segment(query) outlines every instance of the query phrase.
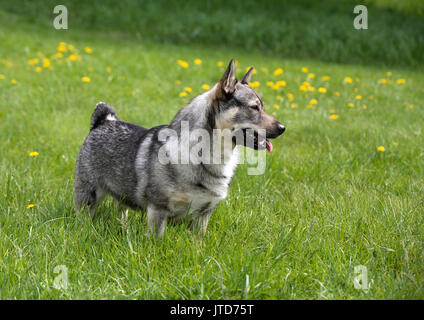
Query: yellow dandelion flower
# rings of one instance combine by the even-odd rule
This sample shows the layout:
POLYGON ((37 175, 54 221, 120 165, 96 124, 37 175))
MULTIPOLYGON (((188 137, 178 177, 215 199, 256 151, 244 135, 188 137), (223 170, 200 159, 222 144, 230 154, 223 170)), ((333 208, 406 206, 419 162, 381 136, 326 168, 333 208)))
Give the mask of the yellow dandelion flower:
POLYGON ((105 68, 106 72, 110 73, 112 71, 111 67, 107 67, 105 68))
POLYGON ((177 60, 177 63, 183 68, 187 68, 189 65, 186 61, 182 60, 177 60))
POLYGON ((39 155, 39 153, 34 151, 32 152, 30 152, 29 155, 31 157, 35 157, 39 155))
POLYGON ((2 79, 0 80, 5 79, 5 75, 4 74, 0 74, 0 79, 2 79))
POLYGON ((202 87, 202 89, 207 90, 211 89, 209 88, 211 87, 207 84, 203 84, 202 87))
POLYGON ((184 91, 188 92, 189 93, 193 92, 191 91, 193 90, 189 87, 184 87, 184 91))
POLYGON ((292 110, 293 109, 297 108, 297 104, 296 103, 292 103, 291 106, 292 110))
POLYGON ((352 83, 353 80, 351 79, 353 78, 347 77, 344 79, 344 82, 349 84, 352 83))
POLYGON ((63 57, 63 53, 59 52, 51 56, 51 59, 56 60, 54 59, 62 58, 63 57))
POLYGON ((273 74, 276 76, 283 74, 284 70, 282 68, 278 68, 274 70, 273 74))
POLYGON ((42 52, 38 51, 36 54, 38 55, 36 56, 43 57, 44 57, 44 54, 42 52))
POLYGON ((362 107, 363 109, 367 109, 368 108, 367 105, 363 105, 362 107))
POLYGON ((38 67, 35 68, 35 71, 38 73, 42 71, 42 68, 38 66, 38 67))
POLYGON ((87 76, 85 76, 81 78, 81 81, 87 83, 91 81, 91 79, 87 76))
POLYGON ((340 96, 340 92, 337 91, 333 94, 335 94, 335 96, 340 96))
POLYGON ((180 92, 179 95, 181 97, 186 97, 187 95, 187 93, 183 91, 184 92, 180 92))
POLYGON ((224 65, 225 64, 221 61, 218 61, 217 63, 218 64, 216 65, 220 67, 224 65))
POLYGON ((266 84, 266 86, 271 87, 275 84, 274 83, 273 81, 267 81, 266 84))
POLYGON ((17 84, 17 80, 16 79, 12 79, 11 82, 13 84, 17 84))
POLYGON ((277 81, 275 84, 276 85, 279 87, 281 86, 284 87, 286 86, 286 81, 282 80, 277 81))
POLYGON ((72 45, 68 45, 68 49, 71 51, 75 51, 75 47, 72 45))
POLYGON ((307 106, 308 109, 312 109, 314 106, 310 104, 308 105, 307 106))
POLYGON ((352 103, 348 103, 348 107, 353 108, 354 106, 354 104, 352 103))
POLYGON ((311 86, 309 86, 308 89, 308 91, 313 91, 311 92, 315 91, 315 87, 311 86))
POLYGON ((289 93, 287 94, 289 102, 292 102, 294 99, 294 95, 291 93, 289 93))
POLYGON ((355 98, 355 99, 360 100, 362 99, 362 96, 361 95, 357 95, 355 98))
POLYGON ((311 99, 309 103, 311 105, 315 105, 319 102, 315 99, 311 99))
POLYGON ((335 120, 339 118, 339 115, 335 114, 331 114, 333 115, 330 115, 330 118, 333 120, 335 120))
POLYGON ((79 55, 75 53, 71 55, 65 60, 70 61, 81 61, 82 59, 80 55, 79 57, 79 55))
POLYGON ((313 73, 309 73, 307 77, 311 79, 315 78, 315 74, 313 73))
POLYGON ((30 209, 36 206, 34 204, 30 204, 26 206, 26 209, 30 209))
POLYGON ((273 107, 273 108, 278 110, 279 108, 280 110, 280 106, 278 104, 274 104, 273 107))
POLYGON ((302 85, 299 87, 300 91, 306 92, 308 89, 308 87, 304 85, 302 85))
POLYGON ((43 67, 46 68, 50 67, 51 64, 49 59, 48 58, 44 58, 43 61, 43 67))
POLYGON ((175 82, 178 86, 179 85, 183 82, 180 80, 175 80, 175 82))
POLYGON ((328 76, 323 76, 322 79, 322 81, 329 81, 330 79, 330 77, 328 76))
POLYGON ((409 104, 408 107, 409 109, 413 109, 415 106, 413 104, 409 104))
POLYGON ((392 73, 390 72, 388 72, 386 73, 387 77, 393 76, 392 75, 392 73))
POLYGON ((380 79, 380 83, 385 84, 387 83, 387 80, 385 78, 381 78, 383 79, 380 79))
POLYGON ((202 60, 198 58, 194 60, 194 64, 197 65, 198 65, 202 64, 202 60))
POLYGON ((282 98, 283 97, 278 95, 276 98, 277 100, 281 100, 282 98))
POLYGON ((384 146, 380 146, 376 149, 380 152, 385 152, 385 147, 384 146))
POLYGON ((255 82, 250 82, 249 85, 251 88, 256 88, 260 86, 260 82, 258 81, 253 81, 255 82))
POLYGON ((60 42, 57 48, 57 51, 60 52, 65 52, 67 51, 66 44, 65 42, 60 42))
POLYGON ((323 87, 321 87, 317 90, 321 93, 326 93, 327 91, 327 89, 323 87))
POLYGON ((405 84, 406 80, 405 82, 405 79, 399 79, 395 82, 398 84, 405 84))
POLYGON ((93 50, 89 47, 85 47, 84 50, 87 54, 92 54, 93 50))
POLYGON ((334 114, 336 111, 333 109, 331 109, 330 112, 330 114, 334 114))
POLYGON ((34 64, 38 64, 39 60, 38 58, 36 58, 28 60, 28 64, 31 66, 36 65, 34 64))
POLYGON ((301 72, 306 73, 308 72, 308 68, 304 67, 302 67, 301 70, 301 72))

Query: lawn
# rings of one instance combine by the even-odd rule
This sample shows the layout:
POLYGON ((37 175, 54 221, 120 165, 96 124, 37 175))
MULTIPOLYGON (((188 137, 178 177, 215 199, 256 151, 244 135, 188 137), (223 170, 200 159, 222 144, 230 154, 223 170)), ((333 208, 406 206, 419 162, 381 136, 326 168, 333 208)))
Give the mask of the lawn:
MULTIPOLYGON (((386 52, 382 42, 392 31, 384 22, 396 16, 399 21, 408 14, 374 7, 383 39, 375 34, 368 40, 352 28, 352 8, 346 15, 331 21, 342 24, 347 20, 350 26, 338 31, 349 36, 343 45, 334 40, 331 49, 308 34, 304 40, 289 38, 288 47, 294 50, 298 42, 299 54, 288 54, 283 42, 274 45, 275 37, 264 38, 257 49, 249 40, 249 32, 239 31, 243 37, 227 47, 208 40, 217 30, 199 28, 199 38, 187 39, 171 27, 157 27, 157 38, 145 36, 144 24, 125 20, 125 14, 105 28, 100 20, 82 22, 66 31, 52 29, 50 0, 31 11, 30 1, 23 1, 21 6, 0 0, 0 136, 2 157, 0 162, 0 299, 373 299, 424 299, 424 105, 423 18, 413 14, 393 35, 394 39, 403 39, 401 43, 387 41, 386 52), (163 239, 155 241, 146 235, 148 229, 143 212, 130 211, 128 224, 121 223, 110 199, 103 204, 93 220, 86 213, 76 217, 73 205, 73 178, 76 155, 89 130, 90 116, 97 102, 104 101, 113 106, 121 119, 148 127, 170 122, 177 111, 193 97, 218 81, 232 57, 236 58, 240 77, 250 65, 256 69, 251 83, 263 98, 268 111, 287 127, 286 133, 274 142, 274 151, 267 154, 265 175, 247 176, 248 165, 239 165, 226 201, 221 202, 212 215, 207 233, 201 245, 194 240, 186 225, 168 227, 163 239), (367 269, 368 289, 356 289, 354 283, 358 265, 367 269), (67 288, 55 289, 58 265, 68 270, 67 288), (361 58, 354 37, 371 53, 361 58), (49 8, 48 13, 35 18, 44 6, 49 8), (187 62, 186 68, 177 63, 178 59, 187 62)), ((262 16, 257 19, 258 40, 270 30, 260 23, 267 20, 262 16)), ((149 8, 151 22, 162 17, 153 5, 149 8)), ((113 17, 110 11, 99 11, 99 17, 113 17)), ((337 37, 331 30, 324 35, 330 39, 337 37)), ((335 8, 334 1, 327 1, 328 8, 335 8)), ((292 21, 288 33, 298 26, 292 21)), ((87 18, 95 12, 86 9, 87 18)))

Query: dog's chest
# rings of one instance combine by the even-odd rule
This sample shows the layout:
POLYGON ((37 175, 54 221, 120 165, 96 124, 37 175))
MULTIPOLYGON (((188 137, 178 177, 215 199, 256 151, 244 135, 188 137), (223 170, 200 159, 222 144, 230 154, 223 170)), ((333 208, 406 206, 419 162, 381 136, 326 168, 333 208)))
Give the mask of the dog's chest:
POLYGON ((175 217, 176 216, 184 215, 188 213, 191 214, 203 214, 214 209, 220 201, 226 197, 228 187, 226 188, 221 188, 217 193, 206 190, 184 190, 176 191, 172 192, 169 198, 169 208, 175 217))
POLYGON ((194 183, 193 187, 187 187, 172 191, 169 196, 169 210, 173 213, 173 217, 184 216, 188 213, 194 215, 199 214, 203 214, 214 209, 220 201, 226 198, 229 186, 236 166, 238 161, 238 153, 237 149, 232 151, 225 164, 215 168, 215 172, 210 168, 205 168, 201 179, 196 182, 191 181, 189 185, 194 183))

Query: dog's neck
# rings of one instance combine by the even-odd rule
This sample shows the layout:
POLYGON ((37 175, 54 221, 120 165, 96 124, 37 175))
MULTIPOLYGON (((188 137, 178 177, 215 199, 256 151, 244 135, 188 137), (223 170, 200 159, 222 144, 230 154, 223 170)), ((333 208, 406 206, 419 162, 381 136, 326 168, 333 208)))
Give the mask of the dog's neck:
MULTIPOLYGON (((180 141, 184 139, 183 130, 189 128, 190 135, 196 130, 205 130, 209 135, 210 157, 209 161, 205 161, 205 165, 216 173, 225 171, 226 175, 232 173, 238 161, 238 152, 236 147, 232 140, 232 134, 231 130, 222 127, 217 116, 219 111, 217 96, 218 85, 215 85, 212 89, 196 97, 186 106, 179 111, 169 126, 172 129, 177 133, 180 141)), ((190 147, 199 142, 197 141, 190 141, 190 147)))

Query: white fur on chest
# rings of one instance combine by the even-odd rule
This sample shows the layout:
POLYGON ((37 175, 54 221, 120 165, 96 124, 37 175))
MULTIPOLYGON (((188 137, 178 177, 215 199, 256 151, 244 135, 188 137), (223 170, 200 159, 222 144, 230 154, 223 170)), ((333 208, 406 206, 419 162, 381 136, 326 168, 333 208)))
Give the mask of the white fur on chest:
POLYGON ((221 165, 216 173, 219 173, 223 178, 215 179, 217 178, 205 179, 201 184, 206 188, 188 189, 172 192, 170 198, 170 209, 173 213, 173 216, 176 217, 187 214, 198 214, 215 208, 221 200, 226 198, 230 182, 234 173, 234 171, 238 163, 238 150, 233 150, 235 151, 225 164, 221 165))

